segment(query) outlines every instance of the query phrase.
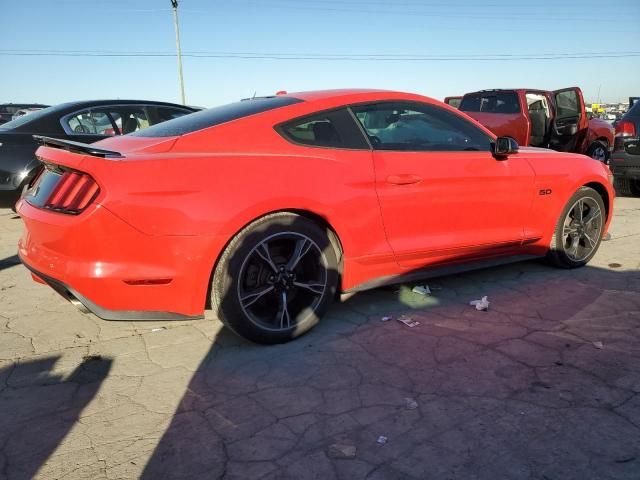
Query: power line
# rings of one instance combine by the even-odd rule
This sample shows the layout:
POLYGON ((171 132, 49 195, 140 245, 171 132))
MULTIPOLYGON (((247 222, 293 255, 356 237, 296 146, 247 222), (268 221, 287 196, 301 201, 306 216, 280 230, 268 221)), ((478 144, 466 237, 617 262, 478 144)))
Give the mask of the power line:
MULTIPOLYGON (((288 55, 318 57, 398 57, 443 58, 496 57, 512 57, 543 56, 547 57, 556 56, 580 56, 603 55, 629 55, 640 54, 640 51, 622 51, 618 50, 612 51, 562 52, 541 52, 534 54, 492 53, 445 54, 391 53, 386 54, 366 53, 323 53, 295 52, 291 53, 279 52, 221 51, 190 50, 183 53, 209 55, 263 55, 284 56, 288 55)), ((80 50, 58 49, 0 49, 0 53, 31 53, 48 54, 61 53, 94 54, 118 54, 141 55, 154 54, 171 56, 176 54, 166 51, 140 50, 141 51, 107 50, 80 50)))
MULTIPOLYGON (((535 54, 476 54, 454 55, 423 55, 401 54, 329 54, 307 53, 243 52, 192 52, 182 52, 182 57, 199 58, 256 59, 277 60, 340 61, 380 61, 415 62, 496 61, 548 60, 584 59, 623 58, 640 57, 640 51, 614 52, 579 52, 535 54)), ((147 51, 139 52, 112 51, 30 50, 0 50, 0 56, 40 56, 63 57, 95 57, 152 58, 175 57, 176 53, 147 51)))

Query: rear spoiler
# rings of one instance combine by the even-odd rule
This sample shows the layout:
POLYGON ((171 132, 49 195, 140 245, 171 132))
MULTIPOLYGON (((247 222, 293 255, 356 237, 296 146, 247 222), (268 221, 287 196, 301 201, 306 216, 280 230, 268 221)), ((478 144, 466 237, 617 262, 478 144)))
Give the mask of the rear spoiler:
POLYGON ((40 135, 33 135, 33 137, 40 145, 53 148, 62 149, 75 153, 87 154, 92 156, 106 158, 123 158, 123 155, 119 152, 95 147, 89 144, 82 143, 68 140, 64 140, 40 135))

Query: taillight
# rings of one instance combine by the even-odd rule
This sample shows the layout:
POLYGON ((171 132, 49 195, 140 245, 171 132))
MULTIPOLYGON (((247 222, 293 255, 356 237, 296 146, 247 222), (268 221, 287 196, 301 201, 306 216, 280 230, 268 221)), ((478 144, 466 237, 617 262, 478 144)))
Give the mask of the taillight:
POLYGON ((64 213, 77 214, 84 210, 95 198, 99 192, 99 186, 90 175, 81 172, 73 171, 65 171, 43 206, 49 209, 64 213))
POLYGON ((627 120, 623 120, 618 122, 615 128, 615 133, 617 137, 636 137, 636 128, 635 124, 631 121, 627 120))

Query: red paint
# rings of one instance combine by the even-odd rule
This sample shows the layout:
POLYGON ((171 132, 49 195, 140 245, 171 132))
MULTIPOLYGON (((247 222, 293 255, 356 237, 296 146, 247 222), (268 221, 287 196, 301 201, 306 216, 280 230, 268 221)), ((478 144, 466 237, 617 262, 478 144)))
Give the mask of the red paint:
POLYGON ((606 167, 583 156, 529 148, 500 161, 487 152, 402 152, 317 148, 292 144, 276 133, 274 126, 288 119, 348 104, 386 100, 407 100, 429 103, 469 117, 437 101, 413 94, 377 91, 355 90, 289 94, 306 101, 174 138, 113 137, 95 145, 122 152, 124 159, 100 158, 42 146, 37 153, 43 160, 86 174, 97 183, 96 197, 77 216, 37 208, 22 199, 17 206, 26 228, 19 244, 19 255, 25 263, 42 274, 61 281, 106 310, 168 311, 188 315, 202 315, 212 270, 227 242, 249 222, 271 212, 285 210, 309 212, 324 219, 335 231, 344 250, 343 289, 349 289, 380 276, 397 275, 417 267, 506 254, 546 251, 556 222, 568 198, 581 186, 593 182, 605 188, 612 206, 614 194, 608 181, 606 167), (553 195, 538 196, 540 188, 552 189, 553 195))

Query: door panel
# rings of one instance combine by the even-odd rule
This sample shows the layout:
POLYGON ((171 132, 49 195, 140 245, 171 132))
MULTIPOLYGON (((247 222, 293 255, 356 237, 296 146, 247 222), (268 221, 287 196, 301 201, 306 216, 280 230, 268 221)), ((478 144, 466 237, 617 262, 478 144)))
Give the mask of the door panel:
POLYGON ((515 154, 505 161, 498 161, 488 152, 389 152, 375 151, 374 158, 376 184, 384 222, 390 244, 402 266, 413 268, 450 260, 490 256, 505 247, 518 247, 523 239, 523 231, 531 206, 533 195, 533 171, 527 162, 515 154), (398 184, 388 180, 400 176, 421 177, 420 183, 398 184))
POLYGON ((583 96, 579 88, 575 87, 558 90, 553 92, 554 98, 555 116, 552 125, 552 129, 550 143, 550 147, 555 150, 568 152, 579 151, 582 145, 586 140, 588 129, 588 123, 583 96))
POLYGON ((496 160, 490 151, 493 138, 465 117, 432 104, 392 102, 352 107, 355 116, 372 143, 376 187, 388 240, 400 265, 407 268, 418 268, 440 262, 491 256, 506 248, 518 249, 522 243, 524 228, 532 202, 534 173, 527 161, 513 154, 506 160, 496 160))

